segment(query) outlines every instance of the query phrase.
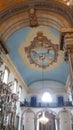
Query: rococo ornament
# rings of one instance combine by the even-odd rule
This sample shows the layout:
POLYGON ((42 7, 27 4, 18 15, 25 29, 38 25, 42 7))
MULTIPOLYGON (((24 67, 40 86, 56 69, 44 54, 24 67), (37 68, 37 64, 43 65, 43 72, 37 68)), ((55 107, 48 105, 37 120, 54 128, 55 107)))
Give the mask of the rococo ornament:
POLYGON ((58 51, 58 45, 54 44, 56 45, 52 44, 51 40, 47 40, 49 39, 45 36, 44 36, 42 32, 38 32, 36 38, 35 36, 32 42, 31 40, 31 44, 27 47, 24 48, 25 52, 27 55, 28 61, 29 59, 30 64, 36 64, 34 65, 40 67, 44 69, 48 67, 50 66, 48 65, 54 64, 52 63, 57 61, 58 51))

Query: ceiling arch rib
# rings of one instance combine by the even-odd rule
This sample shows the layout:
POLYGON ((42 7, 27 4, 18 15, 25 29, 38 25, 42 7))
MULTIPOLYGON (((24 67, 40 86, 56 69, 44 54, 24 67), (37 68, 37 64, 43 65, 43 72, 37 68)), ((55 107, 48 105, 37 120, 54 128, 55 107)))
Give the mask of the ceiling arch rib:
POLYGON ((71 25, 72 27, 73 25, 73 14, 72 10, 65 5, 59 2, 57 2, 49 0, 50 1, 42 1, 28 2, 23 2, 16 4, 15 5, 10 7, 11 8, 7 8, 7 9, 2 11, 0 14, 0 23, 4 22, 4 21, 13 16, 20 13, 27 11, 31 8, 33 8, 37 10, 41 9, 42 10, 46 10, 57 13, 58 14, 64 17, 65 17, 66 21, 67 19, 68 21, 71 25))
POLYGON ((39 1, 33 2, 28 2, 24 3, 26 2, 22 2, 19 4, 17 4, 9 8, 8 8, 0 13, 0 30, 1 34, 0 36, 2 40, 3 38, 3 41, 6 41, 12 34, 13 33, 18 30, 26 26, 29 26, 30 19, 29 18, 29 10, 32 6, 35 10, 36 8, 36 13, 38 24, 39 25, 44 25, 51 26, 55 28, 60 31, 61 28, 69 28, 73 26, 73 15, 72 10, 65 5, 58 2, 52 1, 48 0, 50 1, 43 2, 45 1, 41 2, 42 1, 38 2, 39 1))
MULTIPOLYGON (((29 17, 28 12, 23 12, 25 13, 21 13, 10 18, 3 23, 0 28, 0 33, 1 31, 0 35, 1 39, 3 39, 4 42, 7 41, 7 40, 13 33, 22 28, 25 27, 29 26, 29 17)), ((55 28, 59 31, 60 31, 60 29, 64 28, 68 27, 67 28, 71 27, 69 23, 64 18, 58 14, 51 12, 41 10, 37 10, 36 13, 37 17, 38 25, 42 25, 51 26, 55 28)))
MULTIPOLYGON (((7 8, 12 6, 21 2, 30 2, 30 0, 2 0, 0 3, 0 11, 5 10, 7 8)), ((52 1, 56 1, 61 3, 64 3, 64 1, 60 0, 54 0, 52 1)))
POLYGON ((44 10, 37 10, 36 15, 37 13, 37 17, 39 24, 44 24, 49 26, 53 26, 55 28, 59 31, 61 30, 59 29, 66 27, 70 27, 71 25, 67 22, 69 21, 65 21, 67 20, 62 16, 54 12, 52 12, 44 10))

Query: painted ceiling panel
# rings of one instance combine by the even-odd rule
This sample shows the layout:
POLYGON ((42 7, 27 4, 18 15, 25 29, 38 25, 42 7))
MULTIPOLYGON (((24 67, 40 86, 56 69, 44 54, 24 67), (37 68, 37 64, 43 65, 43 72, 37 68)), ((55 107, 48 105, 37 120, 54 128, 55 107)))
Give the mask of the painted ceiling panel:
POLYGON ((64 84, 65 84, 67 79, 68 73, 67 63, 63 60, 63 52, 59 52, 60 38, 60 33, 55 29, 51 27, 43 26, 42 26, 34 28, 26 27, 16 32, 8 39, 6 44, 7 44, 10 50, 10 54, 9 55, 12 61, 20 74, 27 85, 28 86, 32 83, 42 80, 43 77, 43 81, 44 80, 55 81, 60 82, 64 84), (52 50, 55 54, 57 58, 56 60, 55 57, 53 57, 53 62, 48 62, 48 64, 46 67, 45 64, 47 63, 46 56, 48 60, 52 60, 52 57, 50 56, 49 55, 52 50), (42 45, 41 40, 39 40, 40 37, 43 41, 44 40, 43 44, 45 48, 45 49, 41 46, 38 44, 41 44, 42 45), (34 58, 31 57, 32 52, 33 53, 38 55, 34 55, 34 58), (40 64, 39 61, 40 61, 45 65, 41 66, 38 64, 40 64), (25 47, 28 51, 26 53, 25 49, 25 47), (46 52, 44 52, 43 53, 41 49, 44 49, 42 50, 46 52), (31 63, 31 62, 33 59, 33 63, 31 63), (56 48, 54 47, 52 46, 56 46, 56 48), (33 42, 33 47, 32 45, 33 42), (46 44, 47 42, 48 44, 46 44), (45 46, 47 45, 47 47, 45 46), (56 49, 57 47, 57 51, 56 49), (48 51, 48 55, 47 54, 48 51), (31 58, 32 60, 30 60, 31 58), (48 50, 47 49, 48 47, 48 50), (39 52, 41 53, 38 53, 39 52), (35 62, 36 61, 38 62, 35 62), (43 76, 42 75, 43 73, 43 76))

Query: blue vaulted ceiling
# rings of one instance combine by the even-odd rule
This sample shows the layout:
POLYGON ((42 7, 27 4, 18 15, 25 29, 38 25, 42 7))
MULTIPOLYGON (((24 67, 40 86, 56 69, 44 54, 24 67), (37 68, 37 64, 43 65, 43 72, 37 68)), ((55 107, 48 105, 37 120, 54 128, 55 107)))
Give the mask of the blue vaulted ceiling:
MULTIPOLYGON (((8 47, 10 50, 10 51, 9 55, 13 63, 20 74, 27 85, 28 87, 31 83, 42 80, 42 72, 40 70, 32 68, 28 66, 27 65, 24 60, 24 63, 23 60, 19 52, 19 49, 23 43, 24 45, 27 44, 26 41, 28 42, 28 39, 30 43, 33 40, 29 40, 32 38, 29 36, 29 32, 32 33, 35 31, 32 31, 33 29, 32 27, 32 30, 31 29, 30 27, 26 27, 22 29, 18 31, 11 35, 7 41, 7 43, 6 43, 8 47)), ((67 63, 63 60, 58 66, 52 69, 45 71, 44 72, 44 80, 48 80, 61 82, 61 83, 65 84, 67 79, 68 73, 68 68, 67 63)), ((55 29, 51 27, 47 27, 47 30, 49 30, 49 34, 48 35, 51 40, 55 42, 59 42, 60 38, 60 33, 55 29)), ((32 36, 35 37, 35 36, 36 35, 32 36)), ((43 28, 42 31, 44 30, 43 28)))

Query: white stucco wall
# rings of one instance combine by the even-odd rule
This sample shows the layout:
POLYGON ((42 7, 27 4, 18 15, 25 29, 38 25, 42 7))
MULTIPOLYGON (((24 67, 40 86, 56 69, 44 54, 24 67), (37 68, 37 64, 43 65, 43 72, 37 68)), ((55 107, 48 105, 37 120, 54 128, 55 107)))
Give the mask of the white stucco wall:
POLYGON ((62 111, 59 115, 59 126, 60 130, 72 130, 72 119, 71 121, 72 117, 70 113, 66 111, 62 111))
MULTIPOLYGON (((69 112, 71 108, 45 108, 44 110, 53 113, 55 116, 56 117, 56 121, 59 121, 55 123, 57 123, 56 126, 56 130, 72 130, 72 119, 71 121, 72 117, 71 112, 69 112), (65 109, 65 111, 63 110, 65 109)), ((24 113, 23 118, 24 118, 23 123, 25 130, 29 130, 30 128, 30 130, 34 130, 34 125, 33 127, 34 123, 33 118, 34 120, 33 114, 28 112, 29 113, 24 113)), ((35 116, 38 112, 43 111, 43 109, 44 108, 30 108, 30 110, 34 112, 35 114, 35 116)), ((25 108, 22 108, 23 111, 25 111, 25 108)), ((26 108, 27 109, 28 111, 28 108, 26 108)), ((37 126, 36 128, 38 128, 37 126)))
POLYGON ((44 81, 44 89, 42 86, 43 83, 40 81, 33 83, 29 86, 29 88, 31 91, 28 95, 28 99, 29 103, 32 96, 36 96, 37 98, 37 102, 41 102, 41 98, 44 92, 49 92, 51 94, 52 98, 52 102, 54 103, 58 103, 58 96, 63 96, 64 100, 64 101, 68 101, 68 96, 63 90, 62 92, 62 88, 64 90, 65 87, 64 84, 54 81, 44 81), (36 89, 36 92, 32 91, 36 89))

